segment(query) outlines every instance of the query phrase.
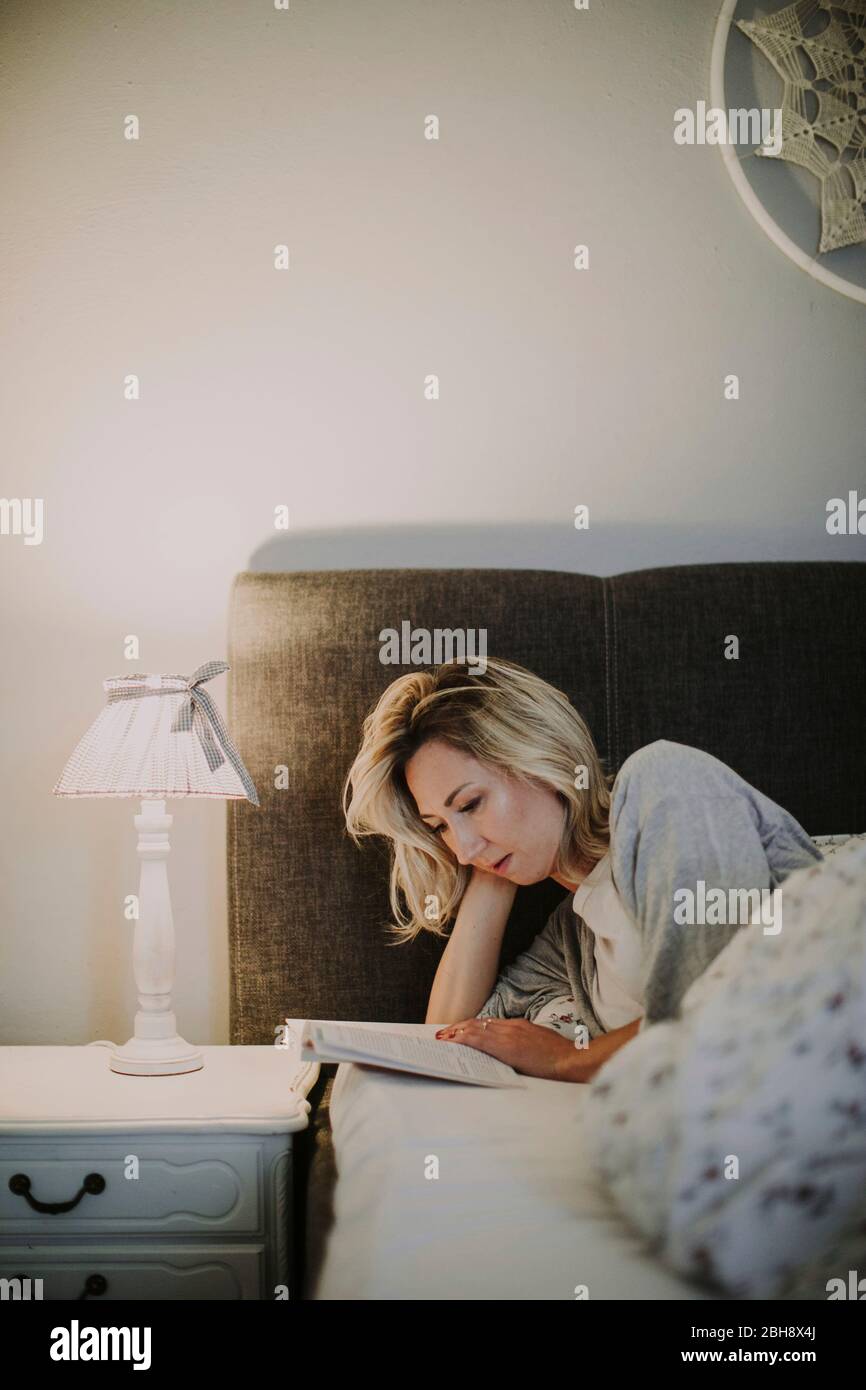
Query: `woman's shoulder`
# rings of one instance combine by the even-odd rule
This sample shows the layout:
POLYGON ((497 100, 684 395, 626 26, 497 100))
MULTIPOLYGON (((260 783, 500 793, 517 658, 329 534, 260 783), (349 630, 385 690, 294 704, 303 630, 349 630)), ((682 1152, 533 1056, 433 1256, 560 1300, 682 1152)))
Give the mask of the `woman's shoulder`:
POLYGON ((664 739, 659 739, 643 746, 631 754, 622 764, 615 780, 626 779, 647 768, 659 768, 664 769, 693 765, 706 760, 717 762, 711 755, 695 747, 664 739))
POLYGON ((638 787, 654 800, 672 794, 682 794, 694 777, 705 783, 708 778, 734 778, 735 774, 715 757, 696 747, 660 738, 636 750, 622 764, 614 780, 612 791, 612 802, 620 800, 630 788, 638 787))

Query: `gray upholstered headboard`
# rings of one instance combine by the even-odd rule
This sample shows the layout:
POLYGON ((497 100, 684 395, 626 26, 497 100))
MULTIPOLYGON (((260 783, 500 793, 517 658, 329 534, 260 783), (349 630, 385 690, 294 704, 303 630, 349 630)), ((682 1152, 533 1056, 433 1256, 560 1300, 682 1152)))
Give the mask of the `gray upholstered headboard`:
MULTIPOLYGON (((283 1017, 338 1017, 423 1022, 429 989, 444 942, 426 935, 408 946, 393 946, 380 924, 389 919, 386 848, 370 841, 359 851, 345 833, 340 804, 342 782, 358 748, 363 718, 389 682, 410 668, 380 664, 379 634, 383 628, 486 628, 488 653, 515 660, 561 688, 584 715, 611 772, 636 748, 660 737, 695 745, 719 757, 797 817, 810 834, 866 831, 864 691, 866 687, 866 565, 847 563, 747 563, 662 568, 602 578, 556 572, 516 570, 401 570, 239 574, 232 588, 229 629, 228 723, 259 792, 261 807, 238 801, 228 805, 228 874, 231 990, 230 1037, 234 1044, 270 1043, 283 1017), (725 639, 739 638, 739 660, 724 659, 725 639), (285 788, 274 787, 278 767, 287 768, 285 788)), ((525 946, 565 893, 550 882, 518 891, 503 950, 503 964, 525 946)))

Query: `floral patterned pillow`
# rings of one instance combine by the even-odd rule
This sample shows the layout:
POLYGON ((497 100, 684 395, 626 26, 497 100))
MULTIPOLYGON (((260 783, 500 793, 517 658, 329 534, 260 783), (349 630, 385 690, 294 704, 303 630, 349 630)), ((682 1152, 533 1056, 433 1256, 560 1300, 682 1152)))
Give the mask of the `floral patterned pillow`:
POLYGON ((611 1057, 592 1083, 586 1132, 592 1158, 622 1210, 671 1268, 736 1298, 827 1298, 852 1269, 866 1277, 866 835, 842 837, 822 862, 795 872, 782 884, 782 931, 764 934, 759 922, 743 928, 685 993, 679 1018, 652 1026, 611 1057))

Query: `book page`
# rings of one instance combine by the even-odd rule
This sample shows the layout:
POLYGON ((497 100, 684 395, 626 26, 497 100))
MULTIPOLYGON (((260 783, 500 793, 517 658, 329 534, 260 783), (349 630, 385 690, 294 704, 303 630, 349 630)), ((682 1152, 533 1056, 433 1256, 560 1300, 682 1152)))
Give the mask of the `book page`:
POLYGON ((452 1042, 445 1042, 407 1031, 399 1025, 372 1028, 352 1023, 326 1024, 309 1021, 307 1034, 313 1039, 317 1056, 325 1060, 327 1051, 334 1050, 352 1054, 355 1060, 394 1065, 400 1069, 417 1071, 424 1074, 497 1085, 523 1085, 513 1068, 484 1052, 452 1042))

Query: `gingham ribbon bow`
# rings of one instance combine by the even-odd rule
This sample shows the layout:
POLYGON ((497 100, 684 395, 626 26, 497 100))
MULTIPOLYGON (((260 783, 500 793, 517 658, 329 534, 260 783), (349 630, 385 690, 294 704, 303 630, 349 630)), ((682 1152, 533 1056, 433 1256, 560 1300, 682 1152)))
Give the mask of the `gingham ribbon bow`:
MULTIPOLYGON (((228 732, 219 710, 207 691, 201 688, 204 683, 229 669, 228 663, 221 661, 212 661, 201 664, 186 680, 187 693, 171 725, 171 732, 196 731, 210 770, 214 771, 224 763, 227 756, 234 767, 250 801, 256 805, 260 804, 255 786, 228 732)), ((143 695, 161 695, 179 692, 168 687, 152 688, 116 691, 109 696, 109 703, 116 698, 137 698, 143 695)))

